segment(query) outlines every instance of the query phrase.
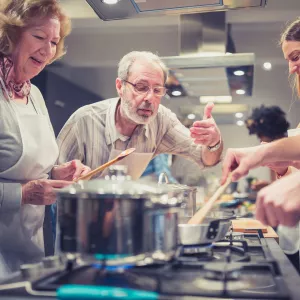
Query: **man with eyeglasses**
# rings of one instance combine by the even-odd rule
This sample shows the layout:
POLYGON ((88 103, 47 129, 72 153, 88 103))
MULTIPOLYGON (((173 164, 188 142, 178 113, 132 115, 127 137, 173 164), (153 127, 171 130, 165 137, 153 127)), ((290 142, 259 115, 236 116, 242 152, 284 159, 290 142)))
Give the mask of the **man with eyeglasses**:
MULTIPOLYGON (((195 122, 189 130, 177 119, 176 115, 159 103, 166 92, 167 68, 158 56, 150 52, 143 52, 133 51, 124 56, 119 63, 118 74, 116 81, 116 87, 119 97, 105 100, 82 107, 71 116, 61 131, 58 137, 58 142, 60 150, 59 161, 60 163, 74 159, 78 159, 93 169, 116 157, 122 151, 128 148, 133 148, 137 150, 120 162, 128 167, 128 173, 134 180, 139 178, 152 158, 161 153, 167 153, 184 156, 196 162, 200 168, 214 165, 219 162, 223 147, 220 131, 211 115, 213 104, 208 104, 205 109, 203 120, 195 122)), ((104 177, 106 171, 99 175, 104 177)))

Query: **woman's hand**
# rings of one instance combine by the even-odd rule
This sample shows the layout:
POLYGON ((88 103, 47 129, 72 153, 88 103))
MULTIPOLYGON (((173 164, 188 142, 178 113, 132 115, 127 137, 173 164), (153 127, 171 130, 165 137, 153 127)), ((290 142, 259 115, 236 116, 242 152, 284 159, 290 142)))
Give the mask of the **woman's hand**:
POLYGON ((258 146, 245 148, 228 149, 225 156, 223 160, 221 184, 224 184, 230 172, 232 172, 232 181, 236 181, 248 174, 249 170, 258 167, 262 164, 264 155, 264 151, 265 145, 258 146))
POLYGON ((56 180, 52 180, 42 179, 40 180, 34 180, 22 185, 22 204, 46 205, 53 204, 56 200, 56 196, 54 190, 56 188, 62 188, 72 183, 68 181, 56 180))
POLYGON ((56 180, 60 180, 73 181, 77 179, 79 177, 87 174, 91 169, 87 166, 83 164, 78 160, 72 160, 61 165, 55 166, 54 166, 52 170, 51 177, 56 180))
POLYGON ((281 179, 276 181, 270 185, 262 189, 258 194, 256 202, 256 218, 264 224, 269 225, 275 227, 280 224, 288 226, 294 226, 299 222, 300 218, 300 200, 299 196, 300 190, 300 172, 296 172, 281 179))

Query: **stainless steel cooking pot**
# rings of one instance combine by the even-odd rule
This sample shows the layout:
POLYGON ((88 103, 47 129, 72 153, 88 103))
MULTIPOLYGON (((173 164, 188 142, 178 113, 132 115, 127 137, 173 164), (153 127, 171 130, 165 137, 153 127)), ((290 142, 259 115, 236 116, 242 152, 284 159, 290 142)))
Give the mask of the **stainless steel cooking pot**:
POLYGON ((196 205, 197 187, 190 187, 186 185, 177 184, 173 184, 169 183, 168 175, 164 172, 159 175, 158 185, 159 183, 160 187, 162 185, 167 185, 170 191, 170 192, 172 196, 172 191, 176 191, 179 193, 181 193, 184 200, 182 203, 181 208, 179 215, 179 222, 181 222, 185 223, 185 221, 189 219, 195 214, 196 210, 196 205))
POLYGON ((159 187, 155 184, 142 184, 136 181, 124 180, 101 180, 83 181, 58 191, 58 219, 60 230, 60 248, 62 252, 72 252, 99 259, 111 260, 116 259, 120 262, 135 262, 150 259, 168 261, 174 256, 177 247, 178 225, 178 213, 182 200, 178 197, 171 197, 168 189, 164 187, 159 187))
POLYGON ((230 211, 211 211, 208 215, 204 220, 202 224, 178 224, 179 236, 179 244, 184 245, 201 245, 210 243, 221 240, 225 237, 230 228, 231 224, 231 220, 236 218, 234 212, 230 211))

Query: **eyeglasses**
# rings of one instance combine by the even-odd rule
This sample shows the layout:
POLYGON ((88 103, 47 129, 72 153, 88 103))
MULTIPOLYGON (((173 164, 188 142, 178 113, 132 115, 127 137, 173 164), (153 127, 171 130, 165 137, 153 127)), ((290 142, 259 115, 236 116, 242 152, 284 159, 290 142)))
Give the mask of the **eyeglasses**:
MULTIPOLYGON (((139 94, 147 94, 151 89, 151 87, 150 86, 143 83, 140 83, 134 84, 126 80, 122 80, 132 86, 133 86, 135 92, 136 92, 139 94)), ((168 89, 162 86, 156 86, 152 88, 154 95, 157 96, 161 97, 165 95, 168 89)))

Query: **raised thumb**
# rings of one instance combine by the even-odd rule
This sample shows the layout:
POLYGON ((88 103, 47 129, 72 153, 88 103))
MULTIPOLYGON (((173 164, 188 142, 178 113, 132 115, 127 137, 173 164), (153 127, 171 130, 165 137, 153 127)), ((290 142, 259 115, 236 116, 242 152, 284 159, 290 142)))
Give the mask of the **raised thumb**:
POLYGON ((212 116, 212 114, 211 114, 214 107, 214 103, 212 102, 208 102, 210 103, 207 103, 204 109, 203 119, 205 120, 211 118, 212 116))

